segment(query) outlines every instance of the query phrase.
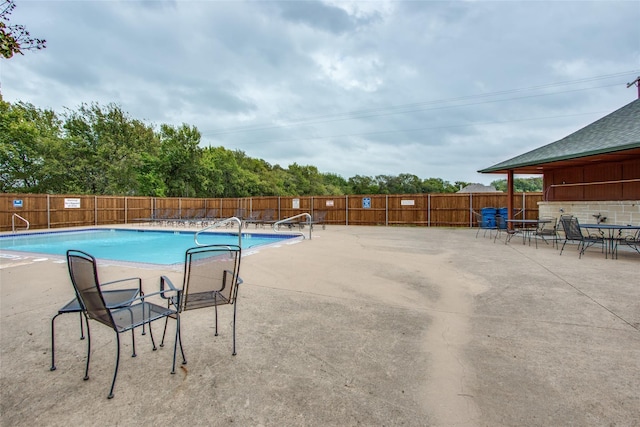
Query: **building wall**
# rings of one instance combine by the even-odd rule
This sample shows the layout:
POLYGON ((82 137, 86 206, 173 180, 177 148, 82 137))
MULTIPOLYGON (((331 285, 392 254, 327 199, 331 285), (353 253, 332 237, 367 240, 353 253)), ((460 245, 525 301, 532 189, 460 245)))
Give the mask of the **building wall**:
POLYGON ((538 202, 539 216, 549 216, 558 218, 562 215, 575 215, 580 223, 597 223, 597 218, 593 215, 601 215, 601 217, 606 217, 605 223, 610 224, 623 224, 640 225, 640 200, 625 200, 621 201, 553 201, 555 202, 544 201, 538 202))
POLYGON ((624 161, 596 163, 592 165, 564 168, 544 172, 545 201, 562 201, 583 200, 588 201, 611 200, 627 200, 631 201, 640 199, 640 157, 624 161))

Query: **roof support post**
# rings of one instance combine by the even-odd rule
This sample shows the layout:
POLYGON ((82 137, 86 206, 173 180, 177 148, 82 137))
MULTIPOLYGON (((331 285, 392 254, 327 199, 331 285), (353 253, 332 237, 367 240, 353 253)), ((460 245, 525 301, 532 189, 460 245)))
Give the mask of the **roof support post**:
MULTIPOLYGON (((509 170, 507 176, 507 189, 508 193, 507 198, 507 219, 513 219, 514 193, 514 174, 513 170, 509 170)), ((513 228, 513 223, 509 222, 507 224, 510 229, 513 228)))

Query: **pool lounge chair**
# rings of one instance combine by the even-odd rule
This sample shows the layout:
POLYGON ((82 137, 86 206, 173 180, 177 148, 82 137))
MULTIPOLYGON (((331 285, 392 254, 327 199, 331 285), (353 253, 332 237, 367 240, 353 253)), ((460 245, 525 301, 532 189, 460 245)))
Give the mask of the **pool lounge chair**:
POLYGON ((107 398, 112 399, 119 366, 120 354, 120 340, 119 335, 128 331, 132 332, 133 352, 132 357, 136 357, 135 348, 134 329, 147 324, 153 347, 153 351, 157 349, 153 337, 151 323, 156 320, 174 318, 176 322, 173 362, 171 373, 175 373, 175 366, 178 342, 179 343, 184 365, 186 363, 180 335, 180 322, 179 311, 170 303, 167 308, 144 300, 157 295, 172 301, 169 295, 172 291, 168 289, 158 292, 138 296, 117 307, 110 308, 107 304, 98 277, 96 259, 87 253, 76 250, 68 250, 67 255, 67 260, 70 276, 78 299, 82 305, 87 327, 87 359, 84 380, 88 380, 91 354, 91 338, 89 320, 93 320, 114 330, 116 334, 117 348, 117 354, 115 368, 110 390, 107 398))
POLYGON ((216 221, 217 211, 219 211, 215 208, 211 208, 206 211, 206 212, 202 222, 202 226, 205 227, 215 222, 216 221))
POLYGON ((191 217, 191 218, 186 219, 189 226, 196 226, 203 223, 205 218, 206 213, 206 209, 202 208, 197 210, 196 210, 191 217))
POLYGON ((250 224, 254 224, 255 228, 257 228, 260 222, 261 211, 254 211, 250 213, 250 214, 244 221, 245 227, 249 225, 250 224))
POLYGON ((322 230, 326 229, 325 219, 327 214, 327 211, 314 211, 312 220, 309 224, 312 229, 314 225, 322 225, 322 230))
POLYGON ((176 224, 181 220, 180 215, 180 210, 178 209, 172 209, 174 210, 170 210, 166 217, 164 218, 163 225, 167 225, 167 226, 176 224))
POLYGON ((155 224, 162 225, 162 224, 170 214, 171 213, 171 209, 156 209, 150 219, 150 224, 155 224))
POLYGON ((185 211, 180 213, 179 217, 175 222, 176 225, 187 226, 192 219, 193 219, 196 212, 195 208, 190 208, 185 211))
POLYGON ((265 209, 262 213, 261 217, 256 225, 261 225, 259 226, 264 227, 266 225, 270 226, 276 222, 276 219, 274 218, 275 210, 273 209, 265 209))

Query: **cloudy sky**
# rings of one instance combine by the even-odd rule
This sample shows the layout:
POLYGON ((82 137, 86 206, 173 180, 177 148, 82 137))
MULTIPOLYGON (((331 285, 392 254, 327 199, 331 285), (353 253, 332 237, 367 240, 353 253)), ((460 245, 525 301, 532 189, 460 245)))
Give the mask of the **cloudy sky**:
POLYGON ((638 88, 625 86, 640 75, 640 1, 235 1, 199 0, 146 1, 18 0, 10 22, 25 25, 33 36, 47 39, 47 49, 0 61, 1 95, 9 102, 23 101, 61 113, 85 103, 117 104, 133 118, 152 124, 194 125, 202 134, 202 144, 240 150, 251 156, 285 167, 295 162, 344 176, 410 173, 425 178, 487 183, 506 176, 477 174, 479 170, 559 139, 636 99, 638 88))

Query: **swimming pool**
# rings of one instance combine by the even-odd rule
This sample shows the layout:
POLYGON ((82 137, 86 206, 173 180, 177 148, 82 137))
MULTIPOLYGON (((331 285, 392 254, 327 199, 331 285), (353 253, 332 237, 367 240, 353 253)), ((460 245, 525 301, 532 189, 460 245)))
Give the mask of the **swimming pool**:
MULTIPOLYGON (((196 246, 194 239, 195 232, 183 231, 136 230, 126 229, 85 229, 76 231, 38 232, 25 234, 0 236, 0 250, 37 253, 38 254, 65 255, 68 249, 76 249, 84 251, 99 259, 131 262, 170 265, 184 262, 185 251, 189 248, 196 246)), ((300 236, 291 234, 276 234, 242 233, 242 250, 292 240, 300 236)), ((238 244, 238 233, 205 232, 198 234, 198 242, 202 244, 238 244)))

